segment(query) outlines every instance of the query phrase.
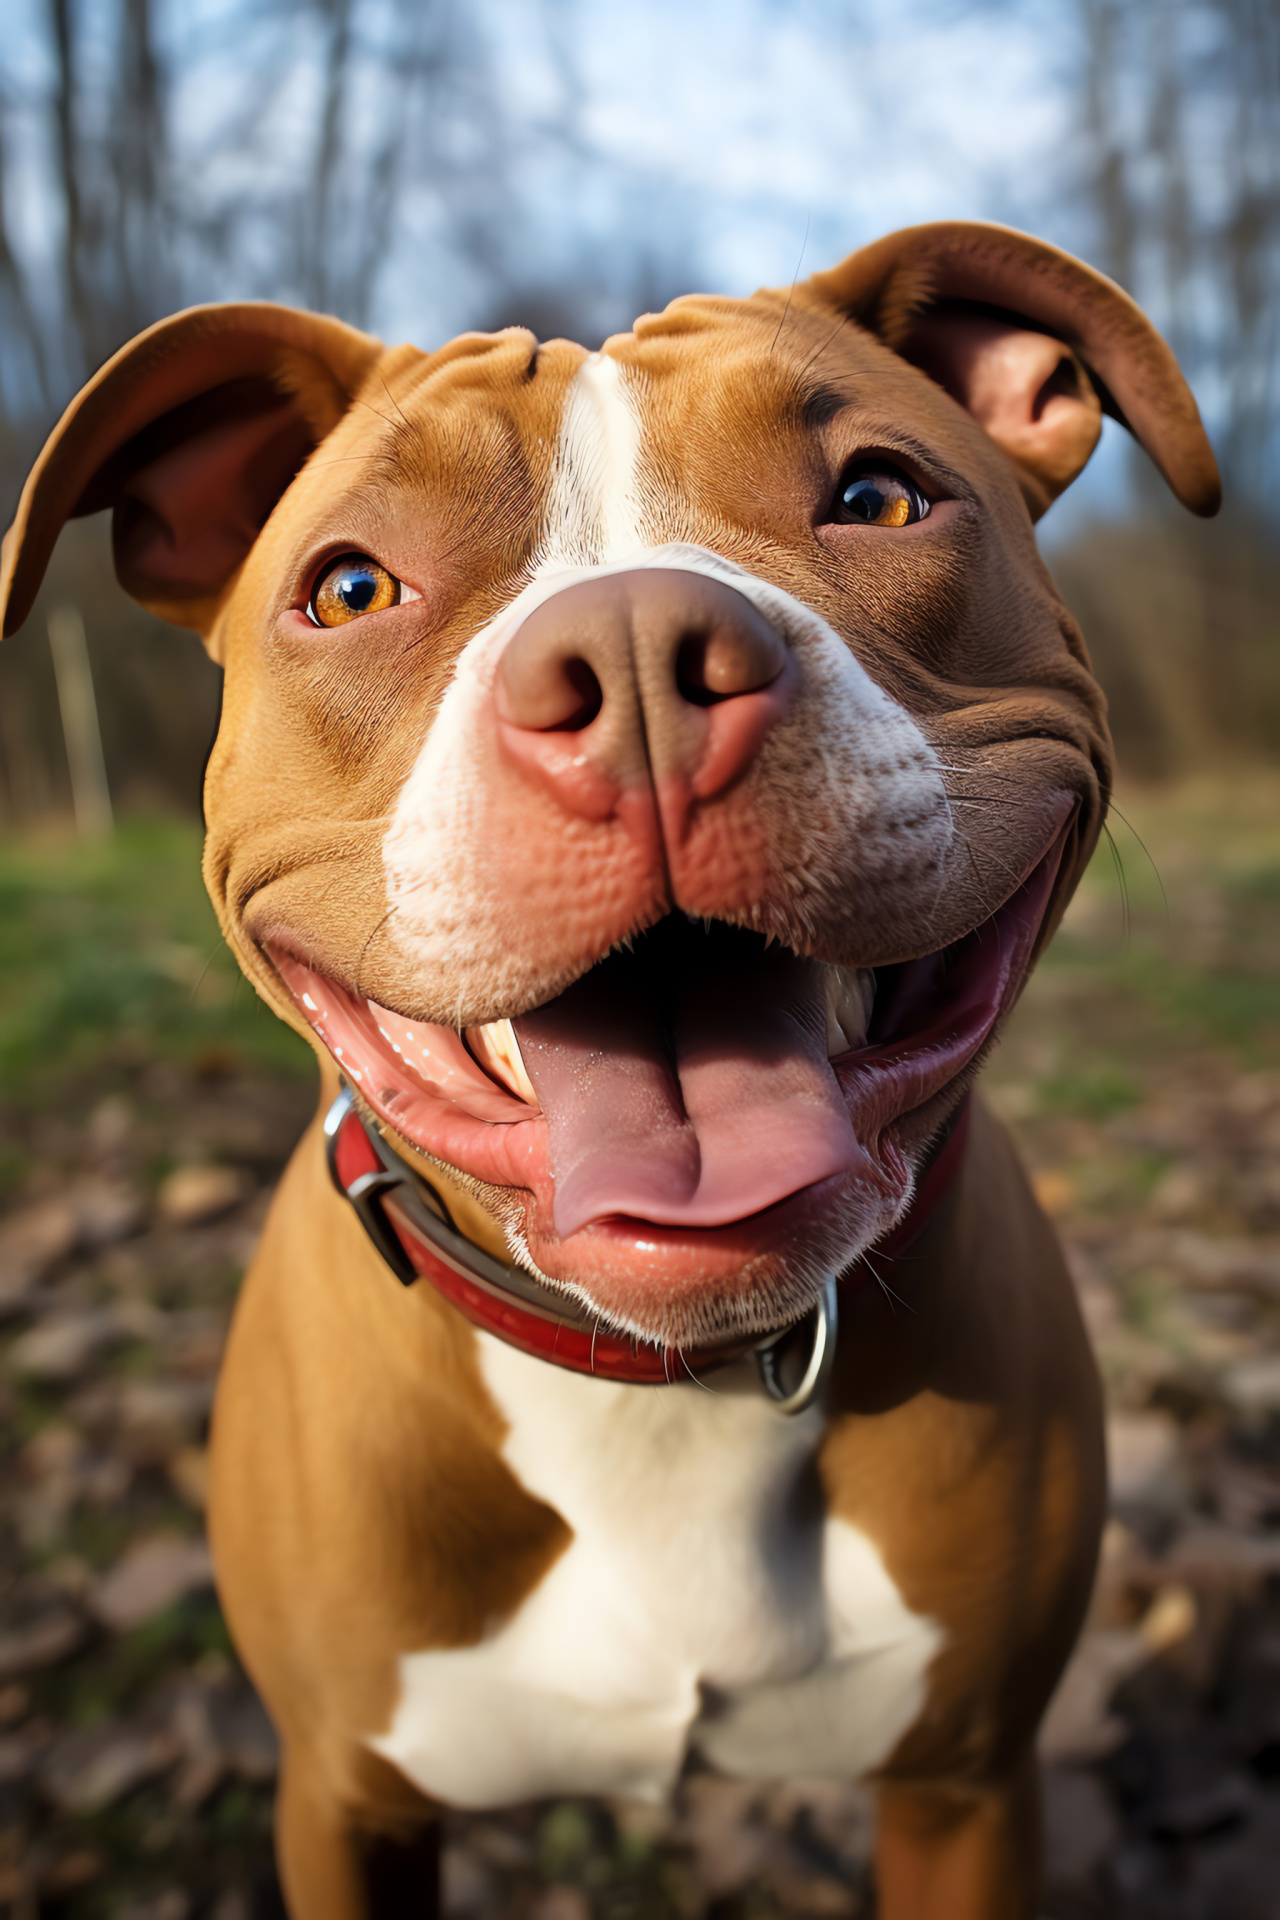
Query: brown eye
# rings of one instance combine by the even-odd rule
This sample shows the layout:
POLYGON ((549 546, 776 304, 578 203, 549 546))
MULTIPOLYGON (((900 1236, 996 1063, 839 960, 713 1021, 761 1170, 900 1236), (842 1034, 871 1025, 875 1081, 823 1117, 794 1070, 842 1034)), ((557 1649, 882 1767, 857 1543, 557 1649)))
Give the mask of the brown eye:
POLYGON ((333 628, 368 613, 381 611, 399 602, 401 589, 398 580, 378 563, 364 554, 348 554, 330 566, 323 575, 314 590, 310 612, 319 625, 333 628))
POLYGON ((840 481, 832 516, 837 522, 884 527, 899 527, 913 524, 928 515, 929 504, 914 484, 899 470, 887 464, 863 461, 847 471, 840 481))

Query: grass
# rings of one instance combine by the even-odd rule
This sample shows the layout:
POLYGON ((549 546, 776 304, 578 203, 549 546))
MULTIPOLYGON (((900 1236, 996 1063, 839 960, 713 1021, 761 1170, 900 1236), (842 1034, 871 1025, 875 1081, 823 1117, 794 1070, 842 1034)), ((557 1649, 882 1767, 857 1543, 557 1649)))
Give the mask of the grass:
MULTIPOLYGON (((1231 1141, 1217 1132, 1223 1099, 1243 1100, 1237 1115, 1269 1107, 1280 1069, 1280 774, 1249 770, 1239 776, 1122 793, 1108 843, 1096 855, 1057 937, 1031 980, 985 1075, 986 1097, 1013 1128, 1048 1212, 1088 1233, 1177 1218, 1213 1233, 1270 1231, 1271 1204, 1250 1169, 1249 1120, 1230 1121, 1231 1141), (1166 1184, 1184 1181, 1180 1199, 1166 1184)), ((1136 1282, 1120 1302, 1128 1325, 1151 1332, 1152 1303, 1168 1286, 1136 1282)))
POLYGON ((88 844, 58 834, 0 842, 0 1085, 10 1098, 37 1098, 42 1085, 116 1063, 131 1065, 143 1058, 170 1057, 194 1065, 231 1059, 285 1075, 309 1071, 310 1055, 301 1041, 277 1020, 245 984, 224 943, 200 876, 200 831, 194 824, 168 817, 126 820, 109 840, 88 844))
POLYGON ((1161 1066, 1199 1052, 1221 1055, 1235 1070, 1280 1069, 1280 775, 1255 771, 1240 777, 1121 794, 1121 811, 1112 816, 1112 844, 1103 842, 1052 947, 1030 983, 990 1075, 994 1087, 1022 1083, 1037 1111, 1101 1121, 1133 1104, 1161 1066))

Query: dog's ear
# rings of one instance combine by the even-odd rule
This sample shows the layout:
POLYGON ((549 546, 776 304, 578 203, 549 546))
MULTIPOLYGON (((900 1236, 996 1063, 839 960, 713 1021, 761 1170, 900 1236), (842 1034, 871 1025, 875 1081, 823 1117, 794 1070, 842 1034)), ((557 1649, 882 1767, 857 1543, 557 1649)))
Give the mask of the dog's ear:
POLYGON ((207 635, 229 584, 272 510, 311 451, 336 425, 383 350, 380 343, 334 319, 263 303, 196 307, 151 327, 111 358, 68 407, 27 480, 13 525, 4 539, 0 586, 6 636, 20 626, 30 610, 58 535, 67 519, 112 507, 115 566, 126 591, 159 616, 207 635))
POLYGON ((1167 345, 1122 288, 1069 255, 1008 228, 978 223, 943 222, 901 230, 852 255, 835 269, 811 277, 805 291, 847 314, 937 381, 973 415, 1015 463, 1033 516, 1037 518, 1082 469, 1096 444, 1104 411, 1119 420, 1144 447, 1179 500, 1194 513, 1210 517, 1221 503, 1218 470, 1193 397, 1167 345))

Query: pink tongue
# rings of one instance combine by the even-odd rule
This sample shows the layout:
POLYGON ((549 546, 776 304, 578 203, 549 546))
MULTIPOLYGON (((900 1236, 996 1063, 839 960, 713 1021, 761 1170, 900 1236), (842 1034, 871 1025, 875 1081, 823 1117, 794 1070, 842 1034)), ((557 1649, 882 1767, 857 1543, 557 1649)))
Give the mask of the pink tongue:
POLYGON ((551 1004, 515 1020, 521 1051, 549 1129, 556 1231, 562 1239, 607 1216, 627 1215, 661 1225, 703 1228, 730 1225, 803 1189, 862 1164, 863 1158, 827 1055, 822 968, 782 951, 717 945, 709 966, 680 966, 675 985, 658 996, 638 964, 620 955, 592 971, 551 1004))

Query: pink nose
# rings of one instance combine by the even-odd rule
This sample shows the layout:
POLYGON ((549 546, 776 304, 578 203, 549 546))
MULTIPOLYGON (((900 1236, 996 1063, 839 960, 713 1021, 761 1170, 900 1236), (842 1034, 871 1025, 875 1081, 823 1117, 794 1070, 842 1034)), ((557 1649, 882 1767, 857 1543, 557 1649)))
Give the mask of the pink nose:
POLYGON ((528 776, 553 793, 567 811, 594 820, 608 817, 627 788, 652 784, 664 816, 726 791, 747 773, 768 730, 784 711, 795 671, 781 636, 740 592, 714 579, 679 570, 639 569, 581 583, 556 594, 531 613, 511 639, 498 666, 496 702, 504 750, 528 776))

